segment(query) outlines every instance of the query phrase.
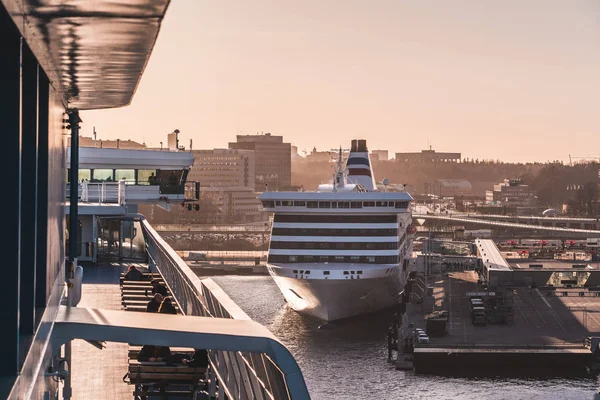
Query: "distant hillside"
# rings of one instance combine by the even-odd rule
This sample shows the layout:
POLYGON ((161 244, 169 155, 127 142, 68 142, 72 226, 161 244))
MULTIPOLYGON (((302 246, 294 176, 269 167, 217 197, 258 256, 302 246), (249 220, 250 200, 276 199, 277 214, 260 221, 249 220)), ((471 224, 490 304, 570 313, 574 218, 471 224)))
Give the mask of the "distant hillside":
MULTIPOLYGON (((493 184, 501 182, 506 178, 534 177, 542 168, 544 164, 513 164, 489 162, 472 162, 441 164, 424 164, 398 163, 394 161, 373 161, 373 167, 376 179, 380 181, 385 177, 392 183, 404 183, 417 192, 422 192, 427 184, 439 179, 465 179, 470 181, 473 187, 474 194, 483 197, 486 190, 492 190, 493 184)), ((318 184, 330 181, 333 173, 333 166, 325 162, 313 163, 294 162, 292 166, 292 184, 302 186, 309 191, 316 188, 318 184)))

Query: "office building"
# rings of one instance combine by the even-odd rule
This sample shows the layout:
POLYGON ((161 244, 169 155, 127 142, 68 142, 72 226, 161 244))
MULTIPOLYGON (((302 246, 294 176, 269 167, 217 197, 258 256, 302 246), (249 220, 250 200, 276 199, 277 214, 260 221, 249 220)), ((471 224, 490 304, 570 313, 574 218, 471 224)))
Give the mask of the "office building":
POLYGON ((265 133, 266 134, 248 135, 236 135, 237 142, 229 142, 229 149, 253 150, 255 155, 255 190, 261 192, 268 188, 268 190, 285 190, 291 186, 291 143, 283 143, 283 137, 265 133))

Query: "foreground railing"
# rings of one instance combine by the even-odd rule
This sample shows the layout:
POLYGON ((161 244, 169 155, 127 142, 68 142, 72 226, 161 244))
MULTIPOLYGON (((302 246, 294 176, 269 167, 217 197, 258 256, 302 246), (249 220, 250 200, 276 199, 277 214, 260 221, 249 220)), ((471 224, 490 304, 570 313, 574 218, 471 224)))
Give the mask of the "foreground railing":
MULTIPOLYGON (((285 369, 296 366, 295 360, 277 360, 279 364, 265 353, 252 353, 236 351, 208 351, 212 369, 215 373, 219 382, 219 399, 225 394, 231 399, 303 399, 309 396, 302 376, 298 374, 286 374, 285 369)), ((204 316, 219 318, 250 319, 223 291, 212 279, 199 279, 176 253, 156 232, 147 221, 141 220, 146 240, 150 268, 156 268, 161 274, 180 308, 185 315, 204 316)))

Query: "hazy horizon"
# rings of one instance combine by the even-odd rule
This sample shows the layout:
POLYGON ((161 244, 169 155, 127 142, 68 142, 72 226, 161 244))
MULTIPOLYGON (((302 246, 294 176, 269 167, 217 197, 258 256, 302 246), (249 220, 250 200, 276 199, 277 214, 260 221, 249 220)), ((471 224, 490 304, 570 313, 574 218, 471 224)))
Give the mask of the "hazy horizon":
POLYGON ((132 139, 157 147, 173 129, 179 129, 185 146, 192 137, 195 149, 226 148, 238 133, 251 134, 262 131, 284 136, 284 140, 309 152, 315 145, 320 151, 348 145, 353 138, 366 138, 370 149, 388 149, 391 157, 396 152, 419 151, 431 145, 436 151, 461 152, 463 157, 509 161, 568 161, 569 157, 599 156, 600 150, 593 150, 600 125, 600 114, 595 109, 600 100, 600 3, 590 0, 566 2, 557 0, 505 1, 501 2, 456 0, 446 2, 422 1, 335 2, 331 0, 275 3, 259 0, 254 2, 228 1, 208 3, 181 0, 171 2, 154 50, 131 105, 120 109, 83 112, 82 135, 91 136, 94 125, 100 139, 132 139))

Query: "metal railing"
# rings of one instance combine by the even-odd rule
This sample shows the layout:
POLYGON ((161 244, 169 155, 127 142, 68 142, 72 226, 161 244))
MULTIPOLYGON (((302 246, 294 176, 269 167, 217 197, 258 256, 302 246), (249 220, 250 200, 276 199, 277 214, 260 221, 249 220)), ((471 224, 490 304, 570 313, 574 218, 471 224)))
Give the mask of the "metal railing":
MULTIPOLYGON (((83 202, 94 203, 114 203, 122 205, 125 204, 125 181, 120 181, 116 182, 83 182, 78 184, 79 199, 83 202)), ((70 189, 70 182, 67 186, 67 196, 70 189)))
MULTIPOLYGON (((232 399, 289 399, 306 398, 308 393, 303 379, 287 376, 273 359, 265 353, 252 353, 237 351, 220 351, 208 350, 210 363, 218 381, 219 398, 223 398, 223 394, 232 399)), ((217 318, 250 319, 223 291, 211 278, 201 280, 155 231, 146 220, 141 220, 146 240, 150 268, 155 269, 162 275, 182 313, 186 315, 212 317, 217 318)))

